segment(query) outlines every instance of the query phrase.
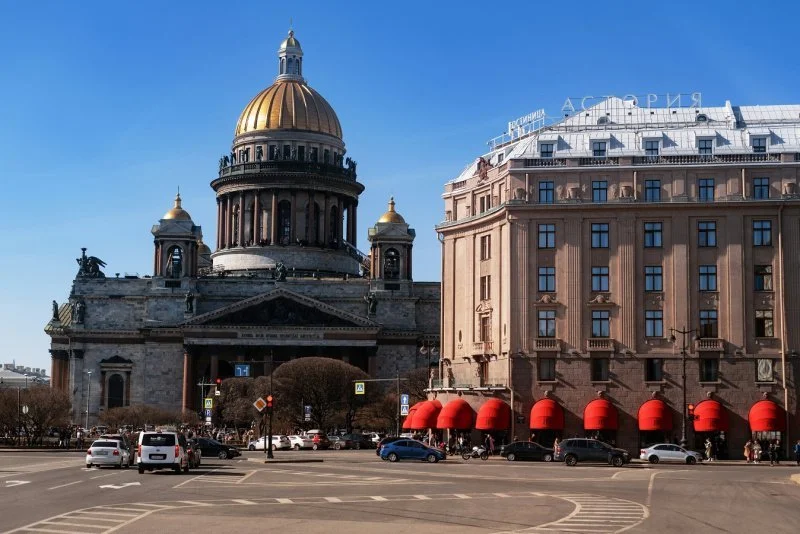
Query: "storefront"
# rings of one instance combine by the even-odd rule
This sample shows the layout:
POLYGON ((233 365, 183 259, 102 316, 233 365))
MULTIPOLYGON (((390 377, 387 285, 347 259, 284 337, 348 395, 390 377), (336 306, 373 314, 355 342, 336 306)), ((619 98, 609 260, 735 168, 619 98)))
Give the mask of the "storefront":
POLYGON ((562 438, 565 425, 564 413, 562 407, 553 399, 545 398, 539 400, 532 406, 530 414, 530 428, 532 437, 531 440, 537 442, 546 447, 552 447, 556 438, 562 438))
POLYGON ((658 443, 669 443, 672 441, 673 417, 672 412, 664 401, 657 399, 651 399, 641 405, 638 411, 637 416, 639 432, 639 446, 642 447, 658 443))
POLYGON ((692 448, 699 451, 703 451, 707 448, 705 444, 707 439, 711 442, 713 456, 717 459, 728 459, 727 433, 729 429, 729 418, 727 410, 717 401, 711 399, 707 399, 700 402, 695 406, 693 423, 694 431, 694 440, 692 448))
POLYGON ((511 411, 509 405, 500 399, 494 398, 490 398, 479 409, 476 420, 475 429, 481 432, 481 439, 484 439, 486 434, 491 434, 495 441, 495 446, 499 448, 500 444, 510 443, 510 437, 508 433, 511 421, 511 411))
POLYGON ((617 409, 606 399, 600 398, 592 401, 585 407, 584 414, 584 428, 586 437, 597 439, 613 445, 616 445, 616 434, 619 426, 617 409))

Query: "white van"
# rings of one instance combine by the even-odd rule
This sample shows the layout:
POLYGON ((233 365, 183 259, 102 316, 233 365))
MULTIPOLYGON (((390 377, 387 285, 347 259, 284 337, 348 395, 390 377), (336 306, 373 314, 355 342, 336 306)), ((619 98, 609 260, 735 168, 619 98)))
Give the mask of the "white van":
POLYGON ((140 433, 137 451, 139 473, 143 474, 145 470, 150 471, 162 469, 172 469, 177 473, 183 472, 188 473, 190 468, 187 450, 187 442, 182 434, 174 432, 151 431, 140 433))

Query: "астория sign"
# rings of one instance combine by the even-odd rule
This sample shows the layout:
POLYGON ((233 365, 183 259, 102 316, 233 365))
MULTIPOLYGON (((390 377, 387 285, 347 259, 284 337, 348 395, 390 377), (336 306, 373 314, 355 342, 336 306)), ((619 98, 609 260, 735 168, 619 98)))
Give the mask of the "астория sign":
MULTIPOLYGON (((664 95, 650 93, 642 96, 638 96, 630 94, 624 95, 621 99, 625 102, 629 102, 638 107, 640 100, 643 100, 647 108, 656 107, 677 108, 684 107, 697 108, 701 107, 702 95, 699 91, 692 93, 682 93, 672 94, 668 93, 664 95), (683 103, 686 99, 690 100, 688 106, 684 106, 683 103)), ((567 97, 561 109, 565 113, 573 113, 577 110, 585 111, 590 107, 601 101, 614 97, 614 95, 606 95, 598 97, 593 96, 573 97, 567 97), (576 109, 574 102, 579 103, 579 107, 576 109)))

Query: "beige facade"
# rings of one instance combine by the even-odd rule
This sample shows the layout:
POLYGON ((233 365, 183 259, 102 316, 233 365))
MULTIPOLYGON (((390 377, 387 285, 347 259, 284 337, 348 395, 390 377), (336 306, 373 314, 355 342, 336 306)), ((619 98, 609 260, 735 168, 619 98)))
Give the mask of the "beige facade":
POLYGON ((660 136, 644 131, 647 124, 593 127, 571 124, 569 119, 525 139, 499 146, 444 188, 446 221, 438 227, 443 243, 441 380, 433 382, 431 392, 444 401, 460 395, 478 410, 487 396, 499 396, 512 406, 512 434, 528 437, 532 404, 545 397, 557 400, 565 414, 564 429, 534 429, 549 436, 599 435, 632 450, 646 442, 680 439, 684 405, 711 399, 724 408, 729 421, 709 430, 704 422, 688 422, 686 432, 690 447, 710 436, 718 442, 721 454, 739 458, 742 445, 757 430, 759 439, 784 439, 798 439, 797 388, 800 312, 800 204, 797 185, 800 174, 800 147, 780 151, 773 143, 766 152, 747 144, 723 152, 726 137, 747 138, 749 124, 741 118, 718 127, 711 154, 697 152, 697 144, 676 155, 665 154, 671 138, 679 142, 698 127, 686 120, 661 126, 660 136), (600 429, 589 428, 584 408, 599 396, 612 402, 619 422, 600 429), (641 405, 654 397, 669 409, 655 431, 636 416, 641 405), (748 417, 752 405, 767 398, 777 410, 777 420, 754 422, 758 414, 748 417), (642 150, 649 135, 658 139, 657 152, 642 150), (571 149, 562 158, 554 148, 565 144, 571 149), (605 139, 601 152, 593 152, 595 139, 605 139), (585 141, 586 155, 574 149, 585 141), (681 347, 685 338, 685 375, 681 347), (610 147, 624 145, 616 156, 610 147))

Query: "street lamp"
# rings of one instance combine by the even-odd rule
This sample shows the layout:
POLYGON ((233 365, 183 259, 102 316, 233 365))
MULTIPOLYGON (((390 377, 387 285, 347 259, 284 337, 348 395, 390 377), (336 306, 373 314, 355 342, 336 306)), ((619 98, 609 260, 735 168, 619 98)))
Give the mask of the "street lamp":
POLYGON ((85 425, 84 430, 88 432, 89 424, 89 417, 91 386, 91 378, 92 372, 91 370, 87 370, 88 377, 87 390, 86 412, 85 425))
POLYGON ((679 334, 682 336, 681 341, 682 378, 682 392, 683 396, 682 413, 682 419, 681 438, 680 443, 681 447, 686 447, 688 443, 686 435, 687 412, 686 369, 686 359, 688 346, 686 340, 688 334, 695 334, 693 340, 696 341, 700 339, 699 333, 697 329, 686 329, 685 327, 681 329, 670 328, 671 334, 669 338, 670 342, 674 344, 676 340, 675 334, 679 334))

